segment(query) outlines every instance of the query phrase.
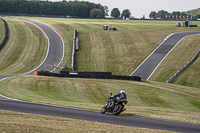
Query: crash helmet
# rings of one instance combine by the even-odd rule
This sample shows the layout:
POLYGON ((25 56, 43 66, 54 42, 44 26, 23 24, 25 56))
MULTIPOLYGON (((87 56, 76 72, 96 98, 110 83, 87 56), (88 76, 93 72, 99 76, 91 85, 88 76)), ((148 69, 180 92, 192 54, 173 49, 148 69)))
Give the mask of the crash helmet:
POLYGON ((125 91, 121 90, 120 93, 125 93, 125 91))

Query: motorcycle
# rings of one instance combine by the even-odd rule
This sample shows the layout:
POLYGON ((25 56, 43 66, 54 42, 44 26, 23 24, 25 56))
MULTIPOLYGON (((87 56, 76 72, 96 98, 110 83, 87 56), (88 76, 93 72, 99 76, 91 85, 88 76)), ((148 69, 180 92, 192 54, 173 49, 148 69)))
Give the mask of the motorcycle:
POLYGON ((107 104, 102 107, 101 112, 103 114, 107 112, 111 113, 115 115, 118 115, 122 112, 126 110, 125 107, 128 102, 126 99, 112 99, 115 97, 112 97, 112 93, 110 93, 111 97, 107 98, 109 99, 105 101, 107 101, 107 104))

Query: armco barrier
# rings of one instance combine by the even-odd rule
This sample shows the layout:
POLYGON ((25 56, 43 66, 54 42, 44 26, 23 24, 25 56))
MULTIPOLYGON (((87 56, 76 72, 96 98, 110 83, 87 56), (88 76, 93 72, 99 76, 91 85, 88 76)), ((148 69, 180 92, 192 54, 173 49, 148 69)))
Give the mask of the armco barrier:
POLYGON ((141 77, 137 76, 127 76, 115 75, 111 75, 111 72, 68 72, 70 71, 64 72, 59 73, 61 74, 55 73, 54 73, 46 71, 39 71, 38 70, 37 75, 44 76, 60 77, 64 77, 77 78, 86 78, 101 79, 111 79, 122 80, 126 80, 141 81, 141 77))
POLYGON ((189 66, 198 58, 200 54, 200 49, 195 56, 194 56, 192 60, 187 63, 187 64, 178 71, 176 72, 178 73, 174 74, 175 75, 171 77, 166 83, 170 83, 178 76, 189 66))
POLYGON ((76 71, 76 51, 78 51, 79 47, 79 45, 77 41, 78 41, 77 34, 77 30, 75 30, 74 33, 73 45, 72 56, 72 60, 71 67, 72 71, 76 71))
POLYGON ((0 51, 6 43, 9 37, 9 31, 8 26, 6 21, 1 18, 0 18, 4 23, 5 29, 6 33, 5 31, 5 36, 3 41, 0 45, 0 51))

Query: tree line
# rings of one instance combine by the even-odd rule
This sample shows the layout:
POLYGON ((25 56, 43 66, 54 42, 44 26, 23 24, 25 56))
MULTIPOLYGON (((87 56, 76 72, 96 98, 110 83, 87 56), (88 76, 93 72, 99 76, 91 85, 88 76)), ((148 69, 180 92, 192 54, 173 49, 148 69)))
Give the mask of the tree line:
MULTIPOLYGON (((193 20, 197 20, 197 18, 200 18, 200 12, 197 11, 200 11, 200 7, 199 9, 195 9, 187 12, 183 12, 175 11, 171 13, 167 12, 168 11, 161 10, 157 12, 153 11, 149 14, 150 19, 154 19, 169 20, 184 20, 188 19, 193 20), (193 15, 195 14, 191 12, 195 12, 197 14, 193 15)), ((128 18, 132 17, 131 16, 130 10, 129 9, 123 10, 122 15, 120 12, 118 8, 113 8, 111 12, 111 16, 115 18, 123 17, 128 18)), ((145 17, 144 15, 143 18, 140 19, 145 19, 145 17)))
POLYGON ((130 10, 128 9, 123 10, 122 14, 120 14, 120 12, 118 8, 113 8, 111 12, 111 16, 115 18, 117 18, 121 17, 125 19, 128 18, 130 18, 131 14, 130 10), (121 15, 121 16, 120 17, 120 15, 121 15))
POLYGON ((31 1, 23 0, 0 0, 0 13, 9 13, 27 14, 32 15, 30 14, 39 15, 50 15, 69 16, 73 16, 81 18, 104 18, 105 16, 105 14, 104 7, 99 4, 92 3, 88 2, 81 1, 72 1, 66 2, 68 1, 64 0, 61 2, 53 2, 45 1, 29 0, 31 1))
POLYGON ((150 18, 153 19, 169 20, 184 20, 186 19, 195 20, 197 19, 199 15, 194 16, 187 13, 188 12, 183 12, 175 11, 171 13, 167 12, 168 11, 160 10, 162 11, 154 12, 156 11, 151 11, 151 13, 149 15, 150 18))

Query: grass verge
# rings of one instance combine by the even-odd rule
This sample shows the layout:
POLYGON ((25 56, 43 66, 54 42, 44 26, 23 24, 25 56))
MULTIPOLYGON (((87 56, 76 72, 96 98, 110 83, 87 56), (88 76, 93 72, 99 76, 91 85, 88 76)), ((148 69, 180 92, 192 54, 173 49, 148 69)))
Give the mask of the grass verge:
POLYGON ((132 132, 142 133, 146 132, 151 133, 173 133, 169 131, 157 130, 150 129, 131 127, 123 126, 107 124, 92 122, 85 121, 81 120, 77 120, 73 119, 56 117, 40 115, 29 114, 19 113, 8 111, 6 111, 0 110, 0 115, 1 119, 0 124, 0 128, 1 132, 14 132, 27 133, 27 132, 31 133, 40 132, 44 133, 55 132, 60 132, 81 133, 86 133, 107 132, 112 132, 118 130, 116 131, 121 132, 134 133, 132 132))

